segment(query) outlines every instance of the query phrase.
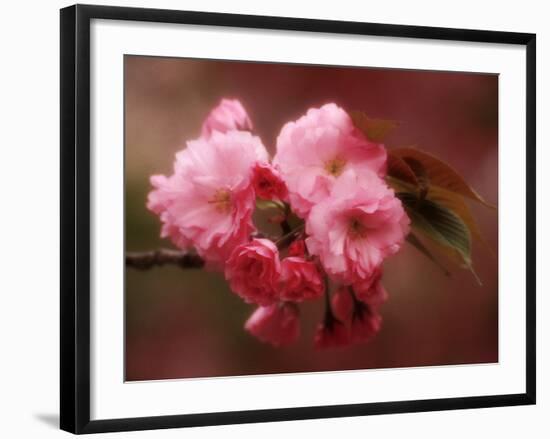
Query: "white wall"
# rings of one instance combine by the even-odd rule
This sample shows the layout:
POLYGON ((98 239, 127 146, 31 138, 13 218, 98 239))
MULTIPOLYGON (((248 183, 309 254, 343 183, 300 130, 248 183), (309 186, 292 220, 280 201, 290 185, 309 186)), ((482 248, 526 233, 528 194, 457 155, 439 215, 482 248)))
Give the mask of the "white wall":
MULTIPOLYGON (((52 437, 66 435, 55 428, 58 408, 58 211, 59 207, 58 120, 58 9, 70 2, 28 0, 23 2, 4 2, 0 29, 0 102, 2 113, 0 128, 0 293, 3 300, 0 309, 0 377, 3 381, 0 391, 0 430, 3 437, 52 437)), ((520 437, 543 438, 549 436, 550 382, 545 373, 549 358, 548 338, 550 327, 542 315, 549 311, 544 295, 549 286, 546 245, 550 245, 550 234, 542 225, 550 220, 548 207, 543 203, 550 187, 550 173, 544 169, 550 159, 548 150, 541 147, 549 141, 549 129, 542 123, 549 119, 550 89, 546 80, 550 75, 550 28, 543 1, 528 0, 517 2, 463 0, 459 2, 394 0, 362 1, 342 0, 321 4, 313 0, 260 2, 251 0, 127 1, 104 1, 98 3, 104 4, 288 16, 530 32, 538 33, 538 221, 539 225, 538 284, 538 347, 539 351, 538 406, 323 420, 118 434, 118 436, 211 438, 223 435, 243 438, 312 435, 316 437, 352 436, 359 437, 457 438, 472 437, 520 437)))

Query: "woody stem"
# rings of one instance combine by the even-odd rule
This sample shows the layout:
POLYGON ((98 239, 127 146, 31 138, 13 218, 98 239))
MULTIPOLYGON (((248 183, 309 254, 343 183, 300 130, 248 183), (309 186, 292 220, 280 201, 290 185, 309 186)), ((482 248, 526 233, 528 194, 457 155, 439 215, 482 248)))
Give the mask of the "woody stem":
POLYGON ((325 325, 330 325, 333 321, 335 319, 333 313, 331 304, 330 300, 329 285, 330 285, 329 281, 328 276, 325 275, 324 280, 325 287, 324 291, 325 305, 325 313, 324 317, 325 325))
POLYGON ((301 225, 287 233, 277 240, 275 243, 278 248, 279 249, 283 249, 285 248, 293 242, 299 235, 299 234, 303 232, 304 227, 305 226, 301 225))
POLYGON ((157 266, 172 265, 176 265, 182 268, 202 268, 204 265, 204 260, 198 255, 177 250, 167 249, 160 248, 156 250, 140 252, 127 252, 125 259, 126 266, 132 268, 140 270, 147 270, 157 266))

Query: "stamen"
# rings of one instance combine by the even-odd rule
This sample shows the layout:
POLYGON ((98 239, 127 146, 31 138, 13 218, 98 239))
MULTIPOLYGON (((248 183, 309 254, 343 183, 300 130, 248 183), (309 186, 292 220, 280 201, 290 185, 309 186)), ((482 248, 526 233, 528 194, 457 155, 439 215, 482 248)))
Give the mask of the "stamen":
POLYGON ((346 161, 341 158, 336 158, 334 159, 326 162, 324 168, 327 173, 332 176, 337 177, 342 173, 346 164, 346 161))
POLYGON ((214 204, 218 212, 226 214, 232 212, 232 205, 231 194, 229 190, 225 189, 218 189, 211 200, 208 201, 209 204, 214 204))
POLYGON ((352 218, 350 221, 348 231, 350 238, 355 239, 361 239, 366 237, 367 235, 367 227, 366 227, 356 218, 352 218))

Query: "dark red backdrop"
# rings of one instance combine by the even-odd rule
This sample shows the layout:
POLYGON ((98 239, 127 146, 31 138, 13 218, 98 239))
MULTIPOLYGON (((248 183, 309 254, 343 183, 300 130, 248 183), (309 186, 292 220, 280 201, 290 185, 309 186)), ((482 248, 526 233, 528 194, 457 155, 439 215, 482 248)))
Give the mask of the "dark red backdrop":
MULTIPOLYGON (((236 62, 222 62, 127 56, 125 60, 126 151, 126 250, 142 250, 171 245, 159 238, 160 222, 144 208, 151 174, 171 172, 174 153, 183 147, 185 140, 198 136, 203 118, 222 97, 238 97, 245 105, 264 143, 272 152, 279 129, 287 121, 298 117, 311 107, 333 101, 348 110, 361 109, 371 116, 399 120, 401 127, 387 140, 387 146, 415 145, 451 163, 487 199, 496 204, 498 195, 498 77, 493 75, 378 69, 314 67, 236 62)), ((391 298, 382 308, 384 324, 380 335, 369 344, 335 351, 315 351, 312 346, 313 331, 322 314, 322 301, 303 307, 302 338, 295 346, 277 349, 254 340, 241 327, 252 309, 229 290, 220 274, 165 267, 145 272, 126 271, 126 378, 136 380, 373 368, 401 367, 490 362, 498 362, 498 260, 480 244, 474 248, 474 263, 484 285, 480 287, 466 270, 454 269, 449 279, 414 249, 407 247, 386 263, 384 282, 391 298)), ((498 219, 496 212, 473 205, 473 210, 489 243, 497 254, 498 219)))

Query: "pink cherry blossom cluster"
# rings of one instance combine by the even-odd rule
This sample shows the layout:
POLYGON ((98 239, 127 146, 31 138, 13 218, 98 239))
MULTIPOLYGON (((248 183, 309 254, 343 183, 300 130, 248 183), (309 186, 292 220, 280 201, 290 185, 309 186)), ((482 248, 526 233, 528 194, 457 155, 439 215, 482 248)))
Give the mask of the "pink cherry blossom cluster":
POLYGON ((316 347, 342 346, 371 339, 381 328, 380 305, 386 300, 387 294, 381 283, 383 260, 399 250, 409 230, 409 220, 400 201, 384 181, 386 169, 386 151, 383 145, 368 140, 343 109, 332 103, 308 110, 305 115, 284 125, 277 139, 276 152, 272 160, 259 137, 252 134, 253 124, 240 101, 224 99, 206 118, 199 138, 187 142, 187 147, 177 154, 172 175, 150 177, 154 190, 149 194, 147 207, 161 218, 162 225, 161 236, 168 238, 180 249, 194 248, 210 269, 222 270, 232 291, 245 301, 258 306, 245 324, 245 329, 259 339, 277 346, 289 344, 297 339, 300 332, 298 303, 325 298, 325 313, 315 336, 316 347), (258 202, 268 202, 278 210, 277 219, 283 228, 282 237, 267 238, 254 225, 252 218, 258 202))

